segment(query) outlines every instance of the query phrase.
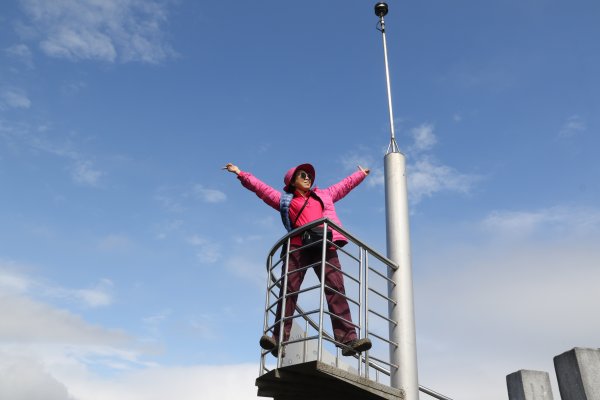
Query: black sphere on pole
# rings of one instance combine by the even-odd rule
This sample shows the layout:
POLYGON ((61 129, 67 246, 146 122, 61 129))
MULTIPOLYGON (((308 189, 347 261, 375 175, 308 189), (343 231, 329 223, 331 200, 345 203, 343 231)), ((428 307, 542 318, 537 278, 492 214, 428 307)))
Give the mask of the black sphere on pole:
POLYGON ((379 2, 375 4, 374 11, 375 9, 375 14, 380 18, 381 18, 386 15, 387 15, 388 11, 388 7, 387 3, 383 2, 379 2))

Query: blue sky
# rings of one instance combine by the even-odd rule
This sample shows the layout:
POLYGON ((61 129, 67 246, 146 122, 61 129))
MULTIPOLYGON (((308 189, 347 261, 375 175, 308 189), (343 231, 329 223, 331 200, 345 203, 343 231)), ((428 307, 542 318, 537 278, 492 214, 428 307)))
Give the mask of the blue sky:
MULTIPOLYGON (((374 172, 337 207, 346 228, 385 253, 385 229, 382 161, 389 133, 381 41, 370 1, 247 2, 22 0, 0 5, 0 234, 0 392, 13 399, 88 400, 191 398, 255 399, 266 253, 283 232, 278 215, 219 168, 231 161, 279 189, 286 169, 303 162, 315 164, 318 186, 329 186, 364 164, 374 172)), ((401 149, 407 155, 420 383, 457 399, 506 399, 505 375, 523 368, 552 371, 552 357, 574 347, 598 347, 597 284, 600 280, 600 165, 597 160, 600 98, 600 6, 596 1, 510 0, 499 2, 457 1, 391 2, 387 23, 396 132, 401 149)))

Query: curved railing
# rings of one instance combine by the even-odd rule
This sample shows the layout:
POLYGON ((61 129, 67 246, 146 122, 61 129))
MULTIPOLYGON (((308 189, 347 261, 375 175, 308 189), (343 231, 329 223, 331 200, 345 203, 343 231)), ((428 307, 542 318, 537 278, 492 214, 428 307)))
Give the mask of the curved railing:
MULTIPOLYGON (((388 310, 397 304, 385 292, 395 285, 393 275, 398 268, 397 264, 381 254, 340 226, 327 218, 321 218, 294 230, 279 239, 269 252, 267 259, 267 286, 263 333, 270 336, 278 323, 280 335, 278 342, 285 346, 303 342, 304 353, 301 360, 307 361, 307 343, 316 343, 316 360, 323 361, 324 350, 333 348, 336 355, 333 362, 336 367, 348 360, 356 363, 357 375, 382 383, 389 382, 390 371, 398 366, 393 364, 389 357, 391 346, 397 348, 398 344, 390 340, 388 336, 390 325, 396 325, 397 321, 390 319, 388 310), (340 360, 340 349, 345 346, 335 340, 333 333, 323 327, 324 314, 334 318, 343 319, 324 309, 326 291, 336 291, 325 284, 325 272, 327 268, 337 268, 326 261, 326 252, 328 248, 336 248, 339 257, 344 259, 343 268, 339 270, 347 284, 345 293, 336 293, 345 297, 358 313, 356 322, 346 321, 354 326, 360 337, 369 337, 373 343, 373 348, 361 354, 340 360), (287 293, 288 263, 290 254, 303 250, 307 247, 291 248, 290 239, 318 226, 325 233, 329 230, 337 231, 346 237, 348 243, 344 248, 329 240, 320 240, 320 282, 292 293, 287 293), (286 301, 291 295, 299 295, 313 291, 319 291, 318 305, 308 309, 302 306, 299 297, 294 315, 275 320, 275 309, 280 301, 283 315, 286 301), (282 341, 283 325, 286 320, 300 320, 304 321, 303 336, 282 341), (315 332, 309 336, 309 331, 315 332)), ((260 375, 269 371, 266 358, 270 351, 261 351, 260 375)), ((442 400, 452 400, 432 390, 421 386, 420 391, 442 400)), ((277 368, 284 366, 281 351, 277 357, 277 368)), ((299 268, 305 270, 319 266, 319 262, 299 268)))

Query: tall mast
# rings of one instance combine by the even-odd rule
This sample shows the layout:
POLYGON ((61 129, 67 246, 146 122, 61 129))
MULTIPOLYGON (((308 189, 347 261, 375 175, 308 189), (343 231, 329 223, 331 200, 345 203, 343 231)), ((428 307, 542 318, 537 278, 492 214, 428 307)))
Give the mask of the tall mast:
POLYGON ((392 282, 388 286, 389 297, 394 300, 395 304, 390 304, 389 309, 390 320, 397 321, 396 325, 390 323, 390 340, 398 344, 398 347, 390 346, 390 360, 397 368, 391 367, 391 386, 405 390, 405 400, 419 400, 419 394, 416 346, 416 337, 413 293, 408 202, 405 155, 400 151, 395 138, 394 123, 387 49, 386 33, 384 17, 388 12, 388 4, 380 2, 375 5, 375 14, 379 17, 378 30, 382 33, 390 125, 390 141, 384 161, 387 247, 387 257, 399 265, 399 270, 389 273, 389 277, 392 282))

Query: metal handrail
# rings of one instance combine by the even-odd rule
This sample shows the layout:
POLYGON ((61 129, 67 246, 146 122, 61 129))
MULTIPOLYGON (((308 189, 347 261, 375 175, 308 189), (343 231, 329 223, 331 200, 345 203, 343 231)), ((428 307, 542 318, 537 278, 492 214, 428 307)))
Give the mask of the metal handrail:
POLYGON ((269 253, 270 257, 290 238, 298 235, 307 230, 325 223, 334 230, 342 234, 352 242, 359 245, 360 247, 367 248, 370 254, 374 255, 377 259, 393 268, 395 270, 399 268, 398 264, 384 256, 369 246, 364 242, 343 228, 332 221, 328 218, 324 217, 313 221, 289 232, 278 241, 272 248, 269 253))
POLYGON ((421 385, 419 385, 419 391, 420 391, 429 395, 440 400, 452 400, 451 398, 437 392, 433 391, 433 390, 428 388, 421 385))

